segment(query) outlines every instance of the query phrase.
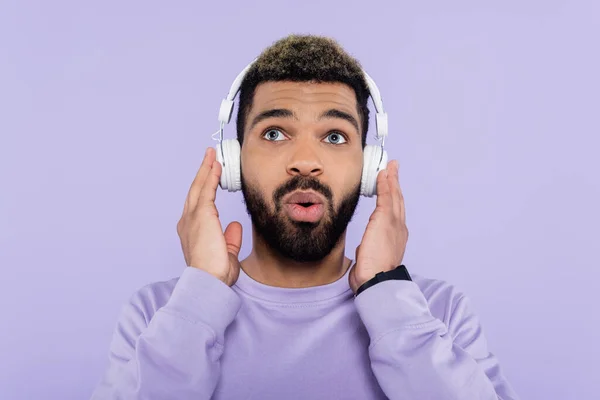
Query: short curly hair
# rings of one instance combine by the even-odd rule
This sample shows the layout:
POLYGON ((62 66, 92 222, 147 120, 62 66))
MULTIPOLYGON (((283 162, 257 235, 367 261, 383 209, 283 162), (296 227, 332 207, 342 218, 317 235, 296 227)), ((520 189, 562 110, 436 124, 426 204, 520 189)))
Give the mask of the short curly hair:
POLYGON ((332 38, 313 35, 299 35, 293 34, 277 41, 262 52, 248 71, 240 86, 239 103, 236 125, 238 142, 242 145, 246 120, 250 110, 256 88, 261 83, 271 81, 337 82, 349 85, 355 91, 357 102, 357 110, 361 120, 362 133, 362 146, 365 147, 369 121, 369 110, 367 104, 369 96, 369 90, 359 62, 351 56, 332 38))

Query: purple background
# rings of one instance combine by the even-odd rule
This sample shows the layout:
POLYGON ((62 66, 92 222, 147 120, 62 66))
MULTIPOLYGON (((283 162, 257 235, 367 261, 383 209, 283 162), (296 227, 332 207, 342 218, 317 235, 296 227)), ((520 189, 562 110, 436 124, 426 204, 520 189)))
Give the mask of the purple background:
MULTIPOLYGON (((400 178, 406 202, 410 235, 405 261, 413 272, 451 281, 472 298, 493 352, 497 354, 507 376, 523 399, 592 399, 600 390, 598 234, 600 194, 598 150, 599 146, 599 2, 535 1, 460 2, 332 1, 191 2, 103 1, 92 5, 79 1, 2 1, 0 5, 0 305, 0 399, 87 399, 106 367, 109 342, 120 307, 139 286, 179 275, 185 265, 176 230, 186 194, 217 124, 218 107, 236 74, 265 47, 290 32, 325 34, 335 38, 362 63, 380 87, 390 119, 389 156, 400 160, 400 178)), ((250 251, 249 221, 239 194, 218 193, 218 205, 224 224, 239 219, 245 227, 243 257, 250 251)), ((350 229, 347 255, 353 257, 375 200, 364 199, 350 229)), ((234 137, 234 124, 227 128, 226 137, 234 137)))

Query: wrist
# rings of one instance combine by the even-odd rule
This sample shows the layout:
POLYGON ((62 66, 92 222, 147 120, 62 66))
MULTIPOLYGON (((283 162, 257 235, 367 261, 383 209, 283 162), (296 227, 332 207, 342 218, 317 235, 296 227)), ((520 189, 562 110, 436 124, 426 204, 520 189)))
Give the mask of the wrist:
POLYGON ((206 268, 199 267, 194 265, 189 265, 188 267, 203 271, 204 272, 208 274, 212 277, 220 281, 226 285, 230 287, 233 285, 230 281, 232 280, 226 275, 221 274, 206 268))

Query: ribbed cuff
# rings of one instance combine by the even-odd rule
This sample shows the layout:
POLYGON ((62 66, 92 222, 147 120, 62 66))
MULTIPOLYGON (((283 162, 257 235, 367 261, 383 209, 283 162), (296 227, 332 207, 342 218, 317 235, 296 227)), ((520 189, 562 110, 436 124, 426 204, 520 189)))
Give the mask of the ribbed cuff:
POLYGON ((376 340, 388 332, 399 328, 412 327, 433 322, 435 318, 431 313, 426 299, 415 282, 403 280, 387 280, 379 283, 365 290, 355 298, 355 303, 358 313, 372 340, 376 340))
POLYGON ((234 319, 241 306, 241 300, 234 290, 217 278, 207 272, 194 267, 186 267, 179 279, 168 302, 165 306, 169 311, 173 311, 182 317, 195 322, 201 322, 214 330, 218 340, 222 345, 225 330, 234 319))

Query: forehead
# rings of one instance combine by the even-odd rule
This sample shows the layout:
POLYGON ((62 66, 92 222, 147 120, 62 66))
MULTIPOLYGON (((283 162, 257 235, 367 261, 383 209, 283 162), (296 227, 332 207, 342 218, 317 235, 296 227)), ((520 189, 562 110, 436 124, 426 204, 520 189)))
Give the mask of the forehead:
POLYGON ((310 82, 275 81, 277 82, 263 82, 256 87, 253 101, 252 112, 259 112, 266 109, 277 108, 300 108, 304 106, 321 107, 334 107, 352 114, 357 114, 357 100, 354 90, 348 85, 337 82, 319 82, 321 83, 310 82))

